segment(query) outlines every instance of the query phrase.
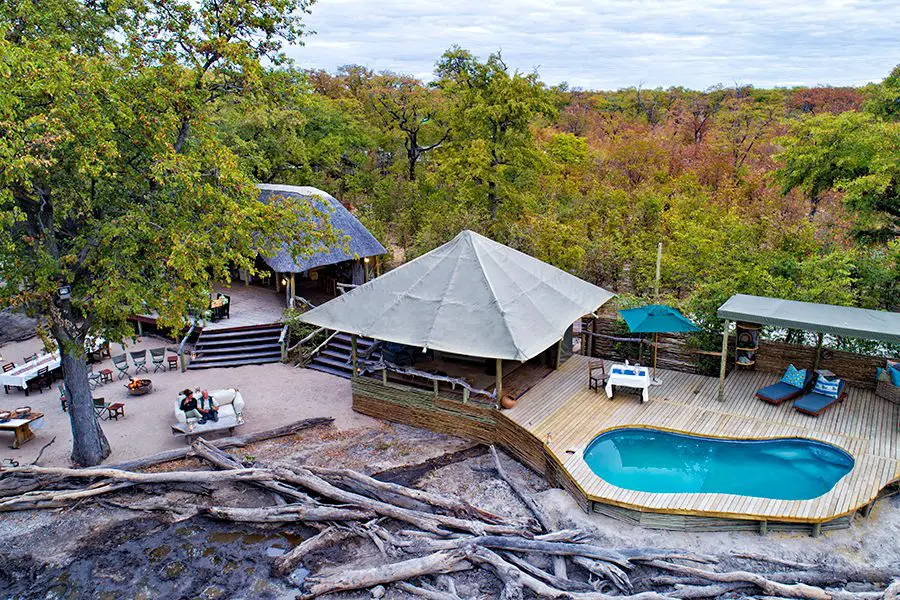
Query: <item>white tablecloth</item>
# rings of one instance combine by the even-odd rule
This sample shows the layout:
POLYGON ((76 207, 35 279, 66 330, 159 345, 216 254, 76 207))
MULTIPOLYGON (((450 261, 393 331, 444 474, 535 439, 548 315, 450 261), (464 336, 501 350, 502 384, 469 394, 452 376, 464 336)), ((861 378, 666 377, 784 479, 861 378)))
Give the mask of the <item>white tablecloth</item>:
POLYGON ((642 389, 642 402, 648 402, 648 389, 651 383, 650 376, 650 371, 648 367, 638 367, 630 365, 613 364, 610 369, 610 374, 605 388, 608 397, 612 400, 613 394, 613 386, 616 385, 642 389))
POLYGON ((26 389, 28 381, 37 376, 38 371, 42 368, 46 367, 51 371, 57 369, 61 363, 59 351, 56 352, 39 356, 36 361, 32 361, 18 366, 14 369, 6 373, 0 374, 0 384, 13 387, 18 387, 22 389, 26 389))

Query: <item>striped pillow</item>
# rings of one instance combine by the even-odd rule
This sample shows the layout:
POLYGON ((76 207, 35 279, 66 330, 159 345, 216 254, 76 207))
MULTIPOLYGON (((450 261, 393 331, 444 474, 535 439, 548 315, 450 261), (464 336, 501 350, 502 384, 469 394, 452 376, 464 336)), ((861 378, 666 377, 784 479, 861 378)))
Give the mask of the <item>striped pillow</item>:
POLYGON ((832 381, 827 379, 820 374, 813 390, 816 393, 833 398, 837 399, 840 385, 840 380, 836 379, 832 381))

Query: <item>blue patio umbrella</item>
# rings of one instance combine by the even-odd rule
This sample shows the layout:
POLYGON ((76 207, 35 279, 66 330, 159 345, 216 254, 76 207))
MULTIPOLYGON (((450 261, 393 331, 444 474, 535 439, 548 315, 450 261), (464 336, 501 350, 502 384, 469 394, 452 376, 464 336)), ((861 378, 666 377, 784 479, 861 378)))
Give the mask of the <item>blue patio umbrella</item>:
POLYGON ((692 332, 701 331, 698 327, 680 313, 677 309, 664 305, 648 305, 638 308, 618 311, 625 321, 630 331, 634 333, 654 333, 654 362, 653 366, 654 378, 656 369, 658 338, 658 333, 669 333, 692 332))

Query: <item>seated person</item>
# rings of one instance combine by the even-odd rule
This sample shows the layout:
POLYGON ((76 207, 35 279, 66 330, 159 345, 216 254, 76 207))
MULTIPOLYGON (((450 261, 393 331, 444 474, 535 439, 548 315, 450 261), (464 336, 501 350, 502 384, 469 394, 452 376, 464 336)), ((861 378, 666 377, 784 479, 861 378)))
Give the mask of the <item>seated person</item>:
POLYGON ((186 389, 181 392, 181 397, 180 408, 185 414, 186 419, 197 419, 203 422, 203 416, 199 410, 198 412, 198 407, 197 400, 194 398, 193 391, 186 389))
POLYGON ((198 402, 197 410, 203 416, 198 423, 202 424, 208 421, 218 422, 218 410, 219 406, 213 397, 209 395, 208 390, 202 389, 200 391, 201 395, 197 402, 198 402))

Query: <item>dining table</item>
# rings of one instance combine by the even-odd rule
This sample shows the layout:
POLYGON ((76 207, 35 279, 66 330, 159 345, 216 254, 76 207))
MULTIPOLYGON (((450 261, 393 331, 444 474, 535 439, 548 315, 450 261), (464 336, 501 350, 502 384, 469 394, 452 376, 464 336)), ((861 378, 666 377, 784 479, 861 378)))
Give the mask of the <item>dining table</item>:
POLYGON ((6 420, 0 420, 0 431, 13 431, 15 438, 10 448, 17 449, 35 437, 32 429, 38 429, 43 423, 43 413, 32 412, 21 418, 13 418, 6 420))
POLYGON ((623 364, 615 364, 610 367, 609 377, 605 386, 605 390, 609 399, 613 399, 613 394, 614 386, 619 386, 640 389, 641 393, 642 402, 647 402, 649 399, 648 390, 651 384, 650 373, 650 369, 644 366, 623 364))
POLYGON ((0 384, 11 387, 17 387, 27 391, 27 385, 29 381, 38 375, 39 370, 45 367, 51 372, 59 368, 61 364, 61 360, 59 350, 38 356, 36 360, 29 361, 22 364, 7 372, 0 375, 0 384))

